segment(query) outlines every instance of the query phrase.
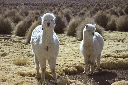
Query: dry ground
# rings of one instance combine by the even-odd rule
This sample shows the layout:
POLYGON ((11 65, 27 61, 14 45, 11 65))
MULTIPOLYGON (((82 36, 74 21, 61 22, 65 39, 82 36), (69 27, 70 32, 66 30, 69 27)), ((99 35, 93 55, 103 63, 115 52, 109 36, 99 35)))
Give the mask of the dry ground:
MULTIPOLYGON (((69 84, 76 85, 81 85, 85 84, 92 85, 109 85, 117 81, 121 81, 123 84, 128 85, 128 75, 128 32, 118 32, 114 31, 114 32, 105 31, 104 36, 105 43, 103 53, 102 51, 101 64, 101 71, 99 72, 95 72, 95 74, 91 75, 82 74, 84 64, 82 55, 81 54, 79 49, 80 43, 82 41, 76 41, 78 40, 74 37, 70 37, 63 34, 58 35, 60 42, 60 50, 58 58, 57 57, 56 71, 58 78, 58 85, 71 85, 69 84)), ((19 37, 12 35, 0 35, 0 85, 36 85, 40 84, 40 80, 35 77, 36 71, 34 67, 34 54, 32 53, 30 44, 25 45, 25 38, 23 37, 19 37)), ((46 78, 46 85, 52 84, 53 81, 49 67, 47 63, 46 78)))

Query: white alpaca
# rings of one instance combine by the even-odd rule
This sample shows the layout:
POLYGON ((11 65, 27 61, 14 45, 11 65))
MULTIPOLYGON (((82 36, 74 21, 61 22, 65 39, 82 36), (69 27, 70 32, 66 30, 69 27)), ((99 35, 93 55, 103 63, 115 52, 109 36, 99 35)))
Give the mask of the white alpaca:
POLYGON ((39 74, 39 65, 40 63, 41 71, 42 71, 41 75, 41 79, 43 79, 44 81, 45 77, 46 64, 46 60, 48 60, 48 64, 49 63, 52 74, 56 84, 57 82, 55 70, 56 63, 56 59, 58 55, 59 49, 59 40, 55 32, 54 33, 55 21, 55 16, 51 13, 47 13, 43 15, 44 16, 40 18, 42 18, 42 25, 37 26, 33 31, 31 37, 31 46, 33 50, 34 53, 35 65, 36 63, 35 67, 37 71, 37 77, 39 74))
POLYGON ((97 32, 95 32, 96 28, 95 29, 95 25, 89 24, 87 24, 84 29, 83 32, 83 39, 81 43, 80 48, 82 54, 84 58, 85 65, 84 72, 82 73, 87 73, 87 71, 89 68, 88 64, 89 65, 91 66, 90 71, 92 74, 94 71, 94 67, 96 59, 97 59, 97 69, 100 69, 100 61, 101 53, 103 49, 104 41, 102 36, 97 32))

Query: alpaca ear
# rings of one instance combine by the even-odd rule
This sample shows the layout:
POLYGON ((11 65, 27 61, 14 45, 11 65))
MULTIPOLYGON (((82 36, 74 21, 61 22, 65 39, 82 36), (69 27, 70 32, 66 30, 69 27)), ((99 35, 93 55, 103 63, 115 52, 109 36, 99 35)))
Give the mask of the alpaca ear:
POLYGON ((96 26, 96 24, 93 25, 96 26))
POLYGON ((86 29, 88 26, 89 25, 86 25, 86 29))
POLYGON ((43 16, 39 16, 41 17, 42 20, 43 18, 43 16))

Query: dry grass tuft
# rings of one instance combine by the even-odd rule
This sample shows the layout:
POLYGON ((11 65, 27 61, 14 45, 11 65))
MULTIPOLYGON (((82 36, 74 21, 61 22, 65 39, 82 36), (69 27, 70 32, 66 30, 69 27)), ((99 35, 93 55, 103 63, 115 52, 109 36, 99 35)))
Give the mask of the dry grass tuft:
POLYGON ((71 68, 67 67, 64 69, 62 70, 64 71, 66 75, 73 75, 78 73, 76 68, 74 67, 69 67, 71 68))
POLYGON ((57 15, 59 16, 56 16, 56 21, 55 19, 56 24, 55 29, 54 29, 57 34, 65 33, 64 32, 64 30, 66 26, 64 21, 62 20, 61 16, 57 15))
POLYGON ((84 70, 83 66, 81 65, 76 65, 75 68, 77 69, 78 73, 82 73, 84 70))
POLYGON ((58 85, 69 85, 70 83, 70 79, 67 77, 63 76, 59 78, 58 81, 58 85))
POLYGON ((127 15, 128 13, 128 5, 126 5, 124 9, 124 11, 127 15))
POLYGON ((113 15, 113 17, 112 15, 110 21, 108 21, 107 25, 108 26, 104 29, 108 31, 108 30, 115 31, 117 30, 116 25, 117 17, 113 15))
POLYGON ((4 57, 8 54, 5 52, 4 52, 0 53, 1 58, 2 57, 4 57))
POLYGON ((97 32, 103 36, 104 32, 104 28, 98 25, 96 25, 96 32, 97 32))
POLYGON ((18 13, 16 13, 15 16, 12 17, 12 21, 15 23, 17 23, 22 20, 22 16, 18 13))
POLYGON ((97 12, 94 18, 96 23, 104 28, 106 28, 107 24, 109 20, 109 19, 108 15, 104 12, 100 11, 98 11, 98 14, 97 12))
POLYGON ((128 81, 122 80, 123 81, 118 81, 111 84, 112 85, 128 85, 128 81))
POLYGON ((104 69, 127 69, 128 67, 128 59, 122 59, 120 58, 116 59, 112 58, 114 59, 111 58, 109 59, 105 60, 107 59, 105 59, 101 61, 101 67, 104 69))
POLYGON ((20 36, 25 36, 26 32, 31 25, 33 21, 34 20, 30 17, 26 18, 25 20, 21 21, 16 25, 15 34, 15 35, 20 36))
POLYGON ((128 33, 128 23, 127 25, 128 19, 128 15, 123 15, 125 16, 120 16, 116 23, 117 30, 120 31, 125 31, 126 32, 127 31, 128 33))
POLYGON ((0 34, 11 34, 12 30, 12 28, 10 20, 8 18, 4 19, 3 16, 0 15, 0 34))
POLYGON ((27 33, 26 34, 26 43, 30 43, 31 36, 32 32, 36 27, 37 26, 42 22, 39 20, 38 21, 34 21, 30 27, 27 33))
POLYGON ((19 75, 25 77, 25 76, 34 77, 36 73, 35 73, 29 69, 28 70, 22 71, 21 70, 16 73, 19 75))
POLYGON ((63 10, 63 13, 68 23, 69 21, 70 23, 71 17, 72 16, 70 16, 72 12, 71 11, 71 10, 67 8, 63 10))
POLYGON ((15 59, 14 58, 13 64, 20 66, 29 65, 30 64, 27 58, 19 57, 15 59))
POLYGON ((69 25, 67 29, 67 35, 70 36, 75 36, 76 32, 76 29, 78 25, 80 22, 80 18, 79 17, 72 19, 69 23, 69 25))

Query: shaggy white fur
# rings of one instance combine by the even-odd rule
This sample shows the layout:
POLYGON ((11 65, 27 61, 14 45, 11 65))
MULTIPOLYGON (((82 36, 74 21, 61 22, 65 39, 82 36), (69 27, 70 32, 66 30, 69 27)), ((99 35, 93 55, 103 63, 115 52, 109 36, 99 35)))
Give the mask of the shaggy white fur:
POLYGON ((90 72, 93 73, 94 71, 94 65, 97 58, 97 69, 100 69, 100 61, 101 53, 103 49, 104 41, 102 36, 97 32, 95 32, 96 28, 95 29, 95 25, 89 24, 87 24, 84 29, 83 32, 83 39, 81 43, 80 48, 82 54, 84 58, 85 65, 84 72, 82 73, 87 73, 87 71, 89 68, 88 64, 89 65, 91 65, 90 72))
POLYGON ((55 70, 56 63, 56 59, 58 55, 59 49, 59 40, 55 32, 54 33, 55 21, 55 16, 51 13, 47 13, 43 15, 44 16, 40 18, 42 18, 42 25, 37 26, 33 31, 31 37, 31 46, 35 55, 34 57, 35 61, 35 65, 36 63, 35 67, 37 71, 37 77, 39 74, 39 65, 40 63, 41 70, 42 72, 41 77, 44 81, 45 77, 46 63, 46 61, 47 59, 50 66, 51 72, 52 70, 53 77, 55 81, 56 84, 57 82, 55 70))

